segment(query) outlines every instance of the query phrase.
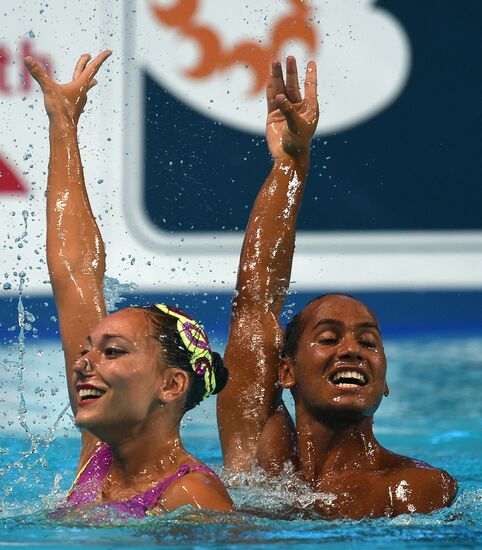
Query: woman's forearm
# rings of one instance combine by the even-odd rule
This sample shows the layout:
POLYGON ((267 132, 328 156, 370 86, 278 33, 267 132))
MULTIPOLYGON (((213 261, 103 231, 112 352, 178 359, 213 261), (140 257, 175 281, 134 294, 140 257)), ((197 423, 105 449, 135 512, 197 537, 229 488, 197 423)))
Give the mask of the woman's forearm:
POLYGON ((77 136, 77 127, 63 120, 51 118, 49 134, 50 142, 50 157, 48 173, 47 200, 47 260, 54 292, 58 291, 60 286, 76 284, 75 279, 79 276, 92 277, 92 282, 101 292, 105 266, 105 251, 99 230, 92 212, 85 185, 77 136))
POLYGON ((49 136, 50 140, 50 158, 48 172, 47 197, 47 260, 51 283, 59 316, 60 331, 66 364, 67 383, 73 412, 76 413, 76 393, 72 377, 72 366, 92 329, 106 313, 103 295, 103 280, 105 268, 105 252, 100 233, 92 213, 86 190, 77 138, 76 127, 61 120, 57 121, 51 117, 49 136))

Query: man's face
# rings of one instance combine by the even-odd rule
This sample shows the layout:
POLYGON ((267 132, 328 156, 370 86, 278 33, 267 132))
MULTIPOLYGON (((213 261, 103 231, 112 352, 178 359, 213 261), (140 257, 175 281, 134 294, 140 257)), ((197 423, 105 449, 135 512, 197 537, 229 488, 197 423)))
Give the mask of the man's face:
POLYGON ((388 391, 385 383, 386 363, 380 331, 376 319, 366 306, 354 299, 343 295, 330 295, 308 305, 302 313, 302 325, 296 358, 283 361, 280 371, 282 385, 293 389, 296 403, 303 403, 305 408, 315 414, 349 420, 373 415, 381 401, 384 391, 388 391))

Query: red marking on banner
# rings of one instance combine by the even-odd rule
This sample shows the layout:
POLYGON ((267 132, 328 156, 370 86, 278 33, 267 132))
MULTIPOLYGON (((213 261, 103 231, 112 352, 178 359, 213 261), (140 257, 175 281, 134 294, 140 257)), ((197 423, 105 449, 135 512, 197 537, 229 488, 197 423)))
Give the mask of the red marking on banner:
POLYGON ((30 92, 34 89, 33 80, 30 74, 24 66, 24 58, 27 56, 33 56, 40 64, 44 66, 48 75, 52 78, 53 69, 48 57, 34 50, 35 43, 32 40, 26 39, 21 41, 15 48, 13 52, 6 44, 0 42, 0 94, 5 95, 24 94, 30 92))
POLYGON ((241 63, 249 67, 254 74, 254 84, 251 91, 251 95, 256 95, 265 87, 267 74, 267 67, 270 61, 278 57, 283 43, 297 39, 305 43, 308 47, 311 53, 316 53, 320 41, 315 28, 310 22, 310 9, 303 0, 290 0, 293 9, 290 14, 275 21, 272 29, 268 35, 265 43, 261 44, 253 40, 244 41, 229 49, 224 47, 214 28, 197 24, 195 19, 199 6, 199 0, 180 0, 170 8, 163 8, 151 1, 151 9, 156 19, 164 25, 174 28, 179 31, 181 35, 193 40, 198 44, 200 52, 200 58, 197 65, 184 72, 186 76, 195 79, 203 79, 217 71, 221 72, 227 70, 230 66, 241 63))
MULTIPOLYGON (((33 50, 31 41, 26 40, 21 43, 21 51, 22 65, 24 57, 30 56, 34 57, 40 65, 44 66, 47 73, 52 79, 52 73, 53 73, 51 64, 47 56, 39 54, 33 50)), ((23 72, 23 77, 22 88, 26 91, 30 91, 33 85, 33 79, 26 68, 23 72)))
POLYGON ((0 46, 0 92, 6 94, 10 94, 11 88, 8 82, 7 75, 7 70, 10 63, 10 54, 7 48, 0 46))
POLYGON ((21 180, 16 174, 16 171, 10 167, 5 159, 0 157, 0 194, 20 194, 24 195, 27 194, 27 188, 21 180))

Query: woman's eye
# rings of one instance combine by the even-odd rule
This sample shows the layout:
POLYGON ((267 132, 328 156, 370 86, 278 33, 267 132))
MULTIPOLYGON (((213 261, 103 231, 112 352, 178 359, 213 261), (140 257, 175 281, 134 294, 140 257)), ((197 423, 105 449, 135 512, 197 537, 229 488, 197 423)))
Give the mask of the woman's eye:
POLYGON ((126 354, 127 352, 121 349, 117 348, 109 347, 111 348, 106 348, 104 353, 105 353, 106 356, 109 357, 117 356, 126 354))
POLYGON ((77 357, 77 359, 79 359, 83 356, 87 354, 89 350, 85 349, 83 350, 81 350, 77 357))

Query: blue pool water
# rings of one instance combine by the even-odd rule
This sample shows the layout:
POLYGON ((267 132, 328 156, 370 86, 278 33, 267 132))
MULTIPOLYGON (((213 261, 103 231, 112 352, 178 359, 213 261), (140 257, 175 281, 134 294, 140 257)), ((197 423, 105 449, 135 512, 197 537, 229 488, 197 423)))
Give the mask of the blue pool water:
MULTIPOLYGON (((19 361, 18 349, 4 347, 0 352, 2 367, 0 378, 0 546, 30 548, 159 548, 236 548, 249 545, 258 548, 319 548, 396 549, 475 548, 482 544, 482 403, 480 397, 480 377, 482 373, 482 338, 444 337, 425 340, 393 340, 386 343, 389 366, 390 396, 384 401, 376 418, 376 433, 382 444, 394 451, 416 457, 448 470, 459 480, 459 493, 452 507, 427 515, 400 516, 392 519, 356 521, 325 521, 309 515, 309 496, 287 476, 273 482, 254 472, 246 484, 231 489, 231 494, 242 512, 235 516, 183 511, 156 518, 128 522, 112 516, 108 510, 97 511, 95 515, 54 520, 47 513, 67 490, 76 468, 79 441, 68 414, 57 420, 67 400, 62 378, 62 357, 57 344, 43 342, 26 349, 24 361, 19 361), (307 501, 307 512, 294 514, 289 505, 295 498, 307 501)), ((212 400, 193 412, 183 429, 186 447, 207 463, 220 466, 221 461, 212 400)))

